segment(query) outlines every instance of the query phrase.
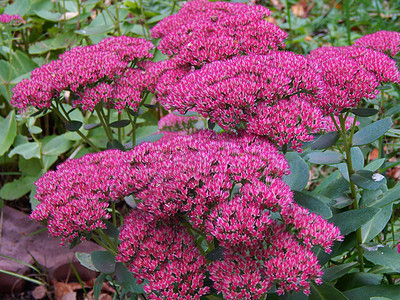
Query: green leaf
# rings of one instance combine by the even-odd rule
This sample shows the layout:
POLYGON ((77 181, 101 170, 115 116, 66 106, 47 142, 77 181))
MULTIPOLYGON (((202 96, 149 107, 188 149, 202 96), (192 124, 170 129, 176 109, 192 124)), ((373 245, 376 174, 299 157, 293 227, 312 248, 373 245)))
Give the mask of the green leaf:
POLYGON ((138 284, 136 279, 134 278, 132 273, 128 270, 124 264, 120 262, 117 262, 116 265, 115 269, 115 273, 117 280, 118 284, 119 284, 125 289, 136 294, 142 294, 144 293, 143 284, 138 284))
POLYGON ((34 13, 41 18, 48 21, 57 22, 61 20, 62 16, 62 14, 61 13, 57 13, 46 10, 38 10, 40 11, 34 10, 34 13))
POLYGON ((393 204, 383 206, 380 210, 369 222, 365 224, 361 227, 362 237, 362 241, 363 243, 368 242, 382 232, 382 231, 386 226, 391 217, 393 204))
POLYGON ((339 279, 335 286, 342 291, 349 290, 363 286, 370 285, 378 285, 381 283, 383 276, 382 274, 376 274, 359 272, 355 272, 355 273, 348 274, 339 279))
POLYGON ((101 123, 95 123, 91 124, 85 124, 84 127, 85 130, 89 130, 97 128, 101 126, 101 123))
POLYGON ((383 194, 382 198, 378 199, 376 199, 376 201, 377 202, 369 204, 372 206, 373 205, 377 207, 382 207, 389 204, 394 202, 400 199, 400 183, 397 183, 394 187, 390 189, 383 194))
POLYGON ((309 169, 307 163, 295 152, 286 153, 285 157, 290 167, 290 174, 283 177, 284 182, 292 189, 290 190, 300 191, 307 185, 309 178, 309 169))
POLYGON ((384 163, 385 162, 385 158, 380 158, 382 159, 376 159, 370 162, 364 169, 370 171, 374 172, 380 168, 384 163))
POLYGON ((173 111, 174 114, 178 116, 187 117, 197 116, 199 115, 198 112, 192 111, 188 111, 184 114, 182 114, 177 111, 173 111))
POLYGON ((72 142, 64 137, 64 135, 60 135, 54 137, 48 142, 43 145, 42 151, 43 155, 57 155, 57 156, 68 151, 71 147, 72 146, 72 142))
POLYGON ((58 157, 58 155, 43 155, 42 159, 43 161, 44 166, 44 170, 46 171, 57 161, 58 157))
POLYGON ((99 298, 102 288, 103 283, 107 275, 108 274, 102 273, 101 272, 95 281, 93 288, 94 296, 95 299, 99 299, 99 298))
POLYGON ((327 269, 323 269, 324 273, 322 277, 323 280, 328 281, 332 281, 337 279, 341 277, 346 274, 358 264, 357 262, 349 262, 351 263, 346 263, 328 268, 327 269))
POLYGON ((75 33, 67 32, 63 34, 59 34, 54 38, 48 39, 41 41, 37 42, 33 45, 29 47, 29 54, 33 55, 36 54, 42 54, 51 51, 51 50, 64 49, 71 46, 77 38, 74 34, 75 33))
POLYGON ((22 174, 26 176, 39 176, 42 170, 42 167, 39 159, 35 158, 27 160, 20 156, 18 160, 18 167, 22 174))
POLYGON ((11 182, 5 183, 1 189, 0 190, 0 198, 4 199, 5 200, 15 200, 20 198, 29 192, 34 186, 34 182, 36 181, 37 177, 27 176, 23 176, 11 182))
POLYGON ((130 121, 128 120, 118 120, 120 121, 116 121, 109 124, 110 127, 119 128, 125 127, 129 125, 130 123, 130 121))
POLYGON ((313 152, 306 154, 309 158, 309 162, 315 164, 335 164, 339 163, 343 161, 343 158, 341 154, 333 151, 329 151, 321 152, 313 152))
POLYGON ((152 125, 148 126, 142 126, 138 128, 137 127, 136 135, 136 139, 141 139, 139 138, 147 137, 154 134, 158 132, 158 126, 152 125))
POLYGON ((8 14, 12 15, 13 14, 17 14, 23 16, 27 13, 30 8, 31 4, 31 1, 29 0, 16 0, 12 5, 8 5, 4 10, 4 14, 8 14))
POLYGON ((386 297, 395 300, 400 300, 400 285, 382 285, 376 286, 365 286, 347 291, 343 293, 351 300, 364 300, 369 299, 372 297, 386 297))
POLYGON ((13 149, 10 152, 8 156, 11 157, 15 155, 16 154, 18 154, 22 156, 26 159, 30 159, 36 157, 36 158, 40 158, 40 148, 38 143, 34 142, 29 142, 31 143, 25 143, 17 146, 13 149))
POLYGON ((42 130, 40 127, 36 126, 32 126, 27 130, 31 133, 34 134, 39 134, 43 131, 42 130))
POLYGON ((316 140, 311 146, 311 149, 314 150, 319 150, 326 149, 335 144, 339 138, 340 136, 341 135, 337 132, 328 132, 327 134, 323 135, 316 140))
POLYGON ((335 215, 327 221, 334 223, 337 227, 338 226, 342 235, 346 235, 356 230, 369 221, 379 212, 379 208, 365 207, 366 208, 361 208, 357 210, 352 210, 340 213, 335 215))
POLYGON ((11 145, 12 145, 17 134, 17 126, 15 118, 15 112, 12 110, 5 119, 1 120, 0 121, 0 156, 1 156, 8 151, 11 145))
POLYGON ((311 294, 308 299, 309 300, 347 300, 349 299, 338 290, 330 284, 324 281, 322 285, 318 285, 314 282, 311 282, 310 286, 311 290, 311 294))
POLYGON ((373 123, 363 128, 354 134, 353 139, 353 146, 359 146, 369 144, 376 140, 382 136, 389 130, 392 125, 392 123, 391 118, 386 118, 381 120, 380 120, 373 123))
POLYGON ((115 270, 116 261, 114 256, 110 253, 106 251, 95 251, 91 253, 91 256, 92 262, 96 269, 97 269, 101 272, 109 274, 114 272, 115 270))
POLYGON ((99 271, 94 265, 92 261, 91 254, 87 253, 80 252, 76 252, 75 255, 80 263, 85 267, 89 269, 94 271, 99 272, 99 271))
POLYGON ((138 145, 145 142, 154 142, 162 138, 164 134, 162 133, 158 133, 160 134, 155 134, 145 137, 137 139, 135 144, 138 145))
POLYGON ((353 182, 359 187, 370 190, 374 190, 378 189, 381 184, 386 182, 386 180, 384 176, 380 175, 380 174, 365 170, 358 170, 353 174, 350 176, 352 182, 353 182))
POLYGON ((335 199, 339 197, 342 197, 344 192, 348 190, 350 186, 348 182, 342 176, 339 171, 335 171, 327 177, 317 186, 313 192, 314 193, 320 195, 324 195, 332 199, 335 199))
POLYGON ((329 207, 324 203, 317 198, 314 197, 303 192, 298 191, 294 191, 294 200, 296 203, 312 212, 322 216, 324 219, 328 219, 332 217, 332 213, 329 207))
MULTIPOLYGON (((79 30, 76 30, 75 33, 85 36, 100 35, 105 34, 110 32, 114 29, 114 25, 110 24, 96 27, 98 26, 88 26, 83 29, 79 30)), ((97 16, 96 20, 98 18, 97 16)))
POLYGON ((74 132, 74 131, 78 131, 82 126, 84 124, 80 121, 69 121, 65 123, 65 126, 66 130, 74 132))
POLYGON ((108 151, 110 149, 117 149, 122 151, 126 151, 125 147, 117 140, 115 139, 111 140, 113 141, 108 141, 107 143, 107 147, 108 151))
MULTIPOLYGON (((358 170, 363 168, 364 164, 364 156, 362 152, 359 147, 354 147, 352 148, 351 149, 351 156, 353 168, 354 170, 358 170)), ((335 166, 336 167, 337 167, 344 178, 348 181, 350 181, 349 176, 347 165, 346 163, 341 163, 335 166)), ((345 157, 347 157, 346 154, 345 157)))
POLYGON ((376 244, 378 243, 369 243, 363 244, 364 252, 364 257, 373 263, 393 270, 400 273, 400 254, 395 250, 387 246, 376 244))
POLYGON ((367 117, 372 116, 378 113, 379 111, 377 109, 371 108, 355 108, 349 111, 353 113, 353 114, 362 117, 367 117))
POLYGON ((118 238, 119 234, 119 232, 116 226, 114 226, 114 224, 109 221, 104 221, 106 228, 102 231, 108 236, 114 238, 118 238))
POLYGON ((31 59, 28 55, 20 50, 15 50, 17 51, 13 52, 12 57, 13 66, 15 70, 15 72, 18 77, 22 75, 28 74, 28 78, 30 76, 30 72, 39 66, 34 62, 31 59))

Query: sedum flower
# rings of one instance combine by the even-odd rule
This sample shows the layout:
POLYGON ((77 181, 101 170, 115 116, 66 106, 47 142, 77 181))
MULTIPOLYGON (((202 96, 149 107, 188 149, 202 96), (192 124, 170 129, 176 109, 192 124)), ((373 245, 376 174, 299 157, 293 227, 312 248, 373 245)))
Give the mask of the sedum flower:
POLYGON ((10 15, 8 14, 1 14, 0 17, 0 23, 6 24, 17 25, 21 24, 23 21, 23 17, 17 14, 10 15))
POLYGON ((354 42, 353 46, 368 48, 385 54, 389 56, 394 57, 400 50, 400 32, 388 31, 383 30, 375 33, 366 35, 358 39, 354 42))

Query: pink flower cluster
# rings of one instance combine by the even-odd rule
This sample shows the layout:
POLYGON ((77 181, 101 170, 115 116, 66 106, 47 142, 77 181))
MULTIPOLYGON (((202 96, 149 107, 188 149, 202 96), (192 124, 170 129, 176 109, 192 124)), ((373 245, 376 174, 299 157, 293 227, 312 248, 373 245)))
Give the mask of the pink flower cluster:
POLYGON ((392 31, 378 31, 378 32, 371 34, 366 35, 360 38, 354 42, 353 46, 368 48, 383 53, 392 57, 396 56, 396 55, 400 50, 400 33, 392 31))
POLYGON ((23 22, 23 18, 19 15, 15 15, 1 14, 0 17, 0 23, 7 24, 18 25, 23 22))
POLYGON ((62 91, 70 91, 76 96, 72 98, 72 105, 79 105, 85 110, 93 110, 96 105, 102 101, 119 110, 128 105, 134 108, 138 106, 141 98, 141 94, 146 88, 143 70, 129 68, 129 62, 153 57, 149 51, 153 46, 150 42, 140 39, 123 36, 107 38, 96 45, 74 48, 64 53, 56 60, 33 71, 30 79, 23 79, 13 90, 14 94, 11 103, 19 109, 23 109, 29 106, 34 106, 38 108, 50 107, 53 100, 60 98, 62 91))
POLYGON ((258 5, 254 6, 238 3, 229 3, 220 1, 212 2, 205 0, 194 0, 184 5, 177 15, 167 17, 154 27, 151 32, 153 38, 161 38, 159 49, 165 54, 171 56, 182 65, 187 64, 199 66, 209 62, 231 58, 243 54, 266 54, 284 47, 283 40, 288 36, 285 32, 275 25, 266 21, 266 17, 270 15, 270 11, 266 8, 258 5))
POLYGON ((323 94, 323 82, 317 70, 317 65, 302 56, 289 52, 278 52, 267 55, 251 55, 238 57, 228 60, 215 62, 205 65, 199 70, 194 70, 176 80, 176 84, 168 89, 156 87, 159 91, 158 98, 167 107, 179 109, 182 113, 193 109, 217 123, 224 129, 233 129, 242 124, 252 133, 265 136, 280 146, 291 142, 294 148, 298 148, 302 142, 312 140, 310 133, 319 131, 321 127, 322 115, 314 103, 320 102, 323 94))
POLYGON ((161 132, 165 131, 170 132, 184 132, 188 134, 193 133, 197 130, 195 126, 197 122, 201 121, 199 117, 197 116, 185 117, 187 116, 179 116, 173 113, 169 113, 160 119, 158 123, 159 131, 161 132))
POLYGON ((122 242, 119 248, 120 253, 117 259, 127 264, 129 269, 135 276, 139 283, 146 281, 144 289, 149 299, 198 299, 202 296, 209 293, 209 287, 204 286, 206 260, 200 253, 195 244, 194 239, 180 223, 177 219, 169 220, 168 223, 158 222, 149 215, 138 209, 135 209, 125 218, 123 227, 120 234, 120 238, 122 242))
POLYGON ((339 114, 342 109, 356 106, 364 98, 373 99, 379 91, 377 88, 381 83, 388 82, 393 82, 395 83, 400 81, 400 75, 396 66, 396 62, 384 54, 365 48, 349 46, 347 47, 322 47, 314 50, 306 57, 318 64, 320 72, 325 84, 325 96, 316 102, 325 114, 339 114))
MULTIPOLYGON (((136 187, 131 195, 141 202, 131 218, 140 218, 141 223, 152 222, 161 232, 156 235, 152 230, 142 230, 137 223, 126 225, 120 237, 122 243, 119 256, 128 266, 135 276, 141 276, 152 270, 164 270, 162 259, 158 269, 155 265, 151 249, 160 245, 147 246, 148 240, 141 237, 149 235, 149 241, 158 240, 158 234, 163 235, 165 225, 176 227, 177 218, 185 224, 189 223, 198 232, 202 232, 210 243, 216 238, 224 250, 225 259, 202 266, 195 264, 198 269, 205 268, 209 271, 215 287, 227 299, 257 299, 275 283, 281 293, 293 290, 302 290, 309 293, 309 280, 317 280, 322 275, 316 257, 310 250, 313 245, 320 245, 328 251, 333 241, 342 239, 338 229, 318 216, 307 211, 294 203, 290 189, 282 180, 282 176, 288 173, 288 166, 282 155, 264 138, 241 133, 240 137, 230 133, 218 134, 212 131, 201 131, 192 135, 178 136, 151 144, 143 144, 129 153, 132 168, 130 186, 136 187)), ((172 282, 166 275, 164 279, 158 278, 157 284, 149 281, 148 289, 153 294, 159 296, 164 287, 172 282)), ((175 266, 171 261, 168 272, 174 273, 176 268, 184 268, 185 264, 175 266)), ((170 239, 164 239, 163 247, 170 247, 170 239)), ((203 286, 195 285, 198 289, 203 286)))
POLYGON ((105 227, 103 220, 110 218, 110 214, 106 211, 110 201, 117 201, 130 192, 129 179, 129 162, 124 153, 117 150, 110 150, 104 152, 86 155, 79 159, 68 160, 58 166, 56 171, 49 171, 36 182, 37 190, 35 197, 40 203, 32 213, 30 217, 38 221, 47 220, 49 233, 55 236, 60 236, 62 243, 71 242, 76 238, 96 229, 105 227))

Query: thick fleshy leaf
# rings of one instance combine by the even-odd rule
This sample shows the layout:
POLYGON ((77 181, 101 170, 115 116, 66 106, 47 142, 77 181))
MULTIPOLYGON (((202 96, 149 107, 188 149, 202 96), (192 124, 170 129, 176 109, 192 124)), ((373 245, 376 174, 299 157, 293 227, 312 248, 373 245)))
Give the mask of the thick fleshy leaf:
POLYGON ((17 134, 17 126, 15 118, 15 112, 12 110, 5 119, 1 120, 0 121, 0 156, 1 156, 8 151, 11 145, 12 145, 17 134))
POLYGON ((355 183, 357 186, 365 189, 372 190, 378 189, 381 184, 386 182, 386 180, 384 176, 380 174, 365 170, 358 170, 353 174, 351 176, 351 181, 355 183))
POLYGON ((370 162, 364 169, 370 171, 374 172, 380 168, 384 163, 385 162, 385 158, 379 158, 381 159, 376 159, 370 162))
POLYGON ((110 253, 106 251, 95 251, 91 253, 91 256, 92 262, 96 269, 97 269, 101 272, 109 274, 109 273, 113 273, 115 270, 116 261, 114 256, 110 253))
POLYGON ((36 158, 40 158, 40 148, 38 143, 34 142, 29 142, 31 143, 27 143, 21 144, 15 147, 15 148, 11 150, 8 156, 11 157, 15 155, 16 154, 18 154, 22 156, 26 159, 30 159, 36 157, 36 158))
POLYGON ((121 144, 118 140, 114 139, 112 141, 108 141, 107 143, 107 147, 108 151, 110 149, 117 149, 123 151, 125 151, 126 150, 124 146, 124 145, 121 144))
POLYGON ((327 282, 323 282, 323 283, 324 284, 318 285, 313 282, 312 281, 310 285, 311 289, 311 294, 308 299, 309 300, 348 300, 347 296, 342 295, 344 294, 338 290, 333 286, 327 282))
POLYGON ((310 163, 319 164, 335 164, 339 163, 343 161, 343 158, 341 154, 333 151, 326 151, 324 152, 312 152, 307 154, 310 163))
POLYGON ((115 270, 115 274, 117 279, 117 283, 122 286, 122 287, 128 291, 138 294, 140 294, 144 293, 143 284, 138 285, 137 281, 129 271, 125 265, 120 262, 117 262, 116 265, 115 270))
POLYGON ((5 200, 16 200, 20 198, 29 192, 34 186, 34 182, 36 181, 37 177, 29 176, 23 176, 11 182, 5 183, 0 190, 0 198, 4 199, 5 200))
POLYGON ((284 182, 291 188, 291 190, 297 191, 301 191, 307 185, 309 178, 309 168, 306 162, 297 153, 293 152, 288 152, 290 153, 286 153, 285 157, 289 164, 290 168, 290 174, 283 177, 284 182))
POLYGON ((357 262, 349 262, 351 263, 346 263, 328 268, 329 269, 323 269, 324 273, 322 277, 325 280, 329 282, 337 279, 348 273, 348 272, 358 264, 357 262))
POLYGON ((71 147, 72 146, 72 142, 71 141, 66 139, 63 135, 59 135, 54 137, 49 141, 43 145, 42 151, 43 155, 57 155, 57 156, 68 151, 71 147))
POLYGON ((335 144, 339 138, 340 136, 341 135, 337 132, 328 132, 327 134, 323 135, 316 140, 311 146, 311 149, 314 150, 319 150, 326 149, 335 144))
POLYGON ((363 243, 368 242, 381 233, 384 228, 385 228, 391 217, 393 208, 393 204, 390 204, 380 208, 380 210, 369 222, 365 224, 361 227, 362 237, 362 241, 363 243))
POLYGON ((116 226, 114 226, 114 224, 109 221, 104 221, 106 228, 102 231, 108 236, 114 238, 118 238, 119 234, 119 232, 116 226))
POLYGON ((94 265, 92 261, 91 254, 87 253, 80 252, 76 252, 75 255, 80 263, 85 267, 89 269, 94 271, 99 272, 99 271, 94 265))
POLYGON ((99 299, 99 298, 102 288, 103 283, 107 275, 108 274, 102 273, 100 273, 98 277, 96 279, 93 286, 93 291, 94 299, 99 299))
POLYGON ((359 131, 354 134, 353 139, 353 146, 358 146, 365 145, 371 143, 376 140, 382 136, 389 130, 392 125, 392 123, 391 118, 386 118, 381 120, 380 120, 373 123, 363 128, 359 131))
POLYGON ((342 291, 349 290, 359 287, 369 285, 380 285, 381 281, 382 281, 383 275, 381 274, 376 274, 359 272, 355 272, 353 273, 347 274, 339 279, 335 286, 342 291))
POLYGON ((189 111, 184 114, 181 114, 177 111, 173 111, 174 114, 178 116, 189 117, 196 116, 200 115, 197 112, 193 111, 189 111))
POLYGON ((379 198, 376 198, 376 201, 369 204, 371 206, 373 205, 377 207, 382 207, 387 205, 400 199, 400 183, 397 183, 394 187, 384 192, 383 196, 379 198))
POLYGON ((332 217, 332 213, 330 209, 327 205, 317 198, 303 192, 298 191, 294 191, 294 198, 295 202, 303 207, 308 209, 309 211, 317 214, 322 216, 323 218, 328 219, 332 217))
POLYGON ((78 131, 82 126, 84 124, 80 121, 69 121, 65 123, 65 126, 66 130, 74 132, 74 131, 78 131))
POLYGON ((365 286, 347 291, 342 294, 346 295, 350 300, 362 300, 371 299, 371 297, 386 297, 393 300, 400 300, 400 285, 385 285, 384 284, 377 286, 365 286))
POLYGON ((224 258, 224 248, 222 247, 217 247, 207 254, 206 254, 205 258, 210 261, 222 261, 224 258))
MULTIPOLYGON (((354 147, 352 148, 351 149, 351 153, 352 165, 354 170, 359 170, 363 168, 364 164, 364 156, 362 152, 359 147, 354 147)), ((347 165, 346 163, 341 163, 337 165, 336 165, 343 177, 348 181, 350 181, 349 176, 347 165)))
POLYGON ((378 113, 378 110, 373 108, 355 108, 350 111, 355 115, 362 117, 367 117, 372 116, 378 113))
POLYGON ((162 138, 164 134, 162 133, 158 133, 160 134, 154 134, 146 137, 140 138, 136 140, 136 145, 138 145, 144 142, 154 142, 162 138))
POLYGON ((91 124, 85 124, 84 127, 85 130, 89 130, 100 127, 101 125, 101 123, 95 123, 91 124))
POLYGON ((83 29, 79 30, 76 30, 75 33, 85 36, 100 35, 105 34, 113 30, 115 26, 111 25, 104 25, 102 26, 88 26, 83 29))
POLYGON ((129 125, 130 123, 130 121, 128 120, 118 120, 120 121, 116 121, 109 124, 110 127, 119 128, 125 127, 129 125))
POLYGON ((333 216, 329 221, 334 223, 337 227, 338 226, 342 235, 346 235, 356 230, 369 221, 380 211, 378 208, 366 207, 355 210, 352 210, 340 213, 333 216))
POLYGON ((34 10, 34 13, 41 18, 48 21, 57 22, 61 20, 62 16, 62 14, 61 13, 57 13, 46 10, 34 10))
POLYGON ((31 6, 31 0, 16 0, 12 5, 8 5, 4 10, 4 14, 11 14, 9 15, 17 14, 23 16, 27 13, 31 6))
POLYGON ((393 249, 387 246, 374 243, 367 243, 364 247, 364 257, 375 264, 391 269, 397 272, 400 272, 400 253, 393 249))

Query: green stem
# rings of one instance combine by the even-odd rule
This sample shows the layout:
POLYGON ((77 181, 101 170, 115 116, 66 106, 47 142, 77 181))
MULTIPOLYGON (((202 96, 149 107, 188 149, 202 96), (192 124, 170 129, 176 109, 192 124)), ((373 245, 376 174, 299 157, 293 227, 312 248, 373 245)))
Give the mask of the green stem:
POLYGON ((117 227, 116 212, 116 205, 115 201, 112 201, 112 218, 113 224, 116 228, 117 227))
MULTIPOLYGON (((76 131, 75 131, 83 140, 93 148, 96 152, 100 152, 101 150, 95 145, 79 130, 78 130, 76 131)), ((67 114, 65 115, 68 117, 64 117, 57 107, 52 104, 51 105, 51 106, 53 110, 59 117, 64 123, 66 123, 71 120, 67 114)), ((62 108, 62 105, 61 106, 62 108)))
POLYGON ((174 12, 176 5, 176 0, 174 0, 173 3, 170 13, 171 16, 174 12))
POLYGON ((120 23, 119 17, 119 13, 118 0, 115 0, 115 7, 116 19, 115 23, 118 35, 121 36, 120 23))
POLYGON ((104 114, 103 109, 96 106, 95 109, 97 113, 97 115, 103 128, 104 128, 106 134, 109 141, 111 142, 113 139, 112 133, 107 123, 106 122, 106 117, 104 114))
POLYGON ((79 30, 80 28, 80 8, 81 10, 80 5, 80 1, 78 0, 76 0, 78 12, 77 20, 77 24, 76 29, 79 30))
POLYGON ((350 6, 349 4, 350 0, 345 0, 345 13, 346 23, 347 37, 347 41, 348 45, 351 45, 351 36, 350 19, 350 6))
MULTIPOLYGON (((351 197, 353 200, 353 206, 355 210, 359 209, 358 198, 357 192, 355 184, 351 181, 351 176, 354 172, 352 164, 351 150, 356 120, 354 121, 352 126, 350 135, 348 140, 346 134, 345 122, 345 118, 341 115, 339 115, 339 119, 341 130, 339 131, 342 137, 343 141, 343 145, 346 155, 345 159, 348 172, 349 176, 349 180, 351 193, 351 197)), ((359 263, 359 268, 360 272, 364 272, 363 252, 363 248, 361 247, 362 241, 362 235, 361 228, 356 229, 357 247, 357 251, 359 263)))
POLYGON ((286 0, 286 8, 288 21, 289 27, 289 41, 293 40, 292 39, 292 30, 291 17, 290 13, 289 0, 286 0))
POLYGON ((92 237, 91 237, 96 243, 102 247, 107 251, 116 256, 117 254, 117 252, 116 252, 101 241, 102 240, 97 237, 98 236, 92 235, 92 237))

